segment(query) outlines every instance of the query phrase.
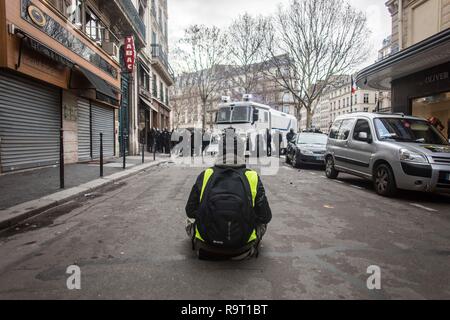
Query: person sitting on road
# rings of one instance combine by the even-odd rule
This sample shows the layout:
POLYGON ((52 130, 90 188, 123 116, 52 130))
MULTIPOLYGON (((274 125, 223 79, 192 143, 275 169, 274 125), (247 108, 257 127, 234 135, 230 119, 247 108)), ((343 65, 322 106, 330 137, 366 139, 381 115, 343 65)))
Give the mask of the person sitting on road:
POLYGON ((238 260, 258 256, 258 248, 272 215, 262 182, 257 172, 246 168, 244 155, 236 150, 243 150, 245 143, 235 138, 235 148, 235 152, 228 153, 220 145, 218 159, 214 167, 203 171, 198 177, 191 191, 186 207, 186 213, 188 217, 186 230, 192 241, 192 247, 200 259, 221 260, 231 259, 238 260))

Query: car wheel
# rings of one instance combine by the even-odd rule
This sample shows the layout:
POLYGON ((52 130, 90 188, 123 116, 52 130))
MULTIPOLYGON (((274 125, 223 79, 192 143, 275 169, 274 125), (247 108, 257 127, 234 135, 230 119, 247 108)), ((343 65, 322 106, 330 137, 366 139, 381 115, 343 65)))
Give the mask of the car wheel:
POLYGON ((327 178, 332 179, 336 179, 339 173, 335 168, 334 165, 334 161, 332 156, 329 156, 326 160, 326 166, 325 171, 327 178))
POLYGON ((397 188, 394 175, 389 165, 385 164, 381 164, 376 167, 375 171, 374 180, 374 187, 376 192, 380 195, 388 197, 394 196, 397 191, 397 188))

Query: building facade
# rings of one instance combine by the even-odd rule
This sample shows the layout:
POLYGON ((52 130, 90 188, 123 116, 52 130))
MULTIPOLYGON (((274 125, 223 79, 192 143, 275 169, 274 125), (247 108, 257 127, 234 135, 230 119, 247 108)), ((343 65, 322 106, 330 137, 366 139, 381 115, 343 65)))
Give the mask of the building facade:
POLYGON ((61 162, 72 163, 98 159, 100 152, 100 134, 103 140, 103 151, 106 158, 119 155, 118 131, 119 125, 119 111, 123 97, 121 89, 123 72, 120 59, 120 53, 124 35, 134 35, 137 50, 145 46, 145 29, 132 2, 128 0, 105 1, 101 0, 39 0, 20 0, 14 1, 0 0, 0 93, 0 172, 4 172, 57 164, 61 162))
POLYGON ((386 5, 392 18, 392 45, 393 51, 390 55, 361 71, 356 78, 359 87, 391 91, 392 111, 418 116, 426 119, 437 118, 442 125, 442 134, 449 139, 450 133, 450 5, 450 0, 389 0, 386 5))
MULTIPOLYGON (((328 133, 330 127, 332 123, 338 116, 349 113, 358 112, 367 112, 382 111, 380 105, 381 105, 380 96, 385 97, 386 93, 381 93, 376 90, 358 88, 353 93, 351 86, 351 76, 338 76, 339 80, 332 85, 328 86, 313 108, 312 127, 320 129, 323 133, 328 133)), ((301 112, 300 126, 300 130, 306 129, 306 110, 302 108, 301 112)), ((383 98, 386 109, 389 102, 387 98, 383 98)))
POLYGON ((144 130, 153 126, 161 128, 169 126, 170 111, 168 89, 173 82, 173 76, 167 58, 168 46, 167 21, 167 0, 152 1, 142 0, 0 0, 0 98, 0 173, 57 164, 96 161, 100 155, 100 135, 102 135, 104 157, 116 157, 124 153, 137 155, 144 130), (125 60, 126 50, 124 44, 127 37, 133 37, 135 51, 137 55, 133 71, 128 70, 125 60))
POLYGON ((174 83, 174 74, 168 60, 169 47, 168 42, 168 9, 167 0, 153 0, 149 1, 141 1, 140 13, 147 29, 147 41, 148 45, 139 53, 137 69, 138 88, 137 93, 137 130, 139 137, 135 142, 135 148, 141 143, 147 144, 150 129, 170 129, 170 116, 171 110, 169 98, 169 89, 174 83))

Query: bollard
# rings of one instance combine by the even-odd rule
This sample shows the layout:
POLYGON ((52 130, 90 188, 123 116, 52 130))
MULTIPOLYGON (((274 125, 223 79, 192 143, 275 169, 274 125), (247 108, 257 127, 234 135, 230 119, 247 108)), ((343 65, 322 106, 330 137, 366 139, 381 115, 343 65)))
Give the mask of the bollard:
POLYGON ((153 159, 155 162, 156 158, 156 142, 154 142, 153 145, 153 159))
POLYGON ((103 177, 103 133, 100 133, 100 177, 103 177))
POLYGON ((144 150, 145 152, 144 148, 145 146, 143 143, 142 145, 142 162, 143 164, 145 160, 144 157, 144 150))
POLYGON ((65 183, 64 174, 65 176, 64 167, 64 131, 61 127, 60 132, 60 165, 59 163, 60 171, 60 188, 63 189, 65 188, 65 183))
POLYGON ((123 164, 123 169, 126 169, 126 154, 125 139, 124 130, 122 127, 122 133, 121 137, 122 143, 122 148, 123 164))

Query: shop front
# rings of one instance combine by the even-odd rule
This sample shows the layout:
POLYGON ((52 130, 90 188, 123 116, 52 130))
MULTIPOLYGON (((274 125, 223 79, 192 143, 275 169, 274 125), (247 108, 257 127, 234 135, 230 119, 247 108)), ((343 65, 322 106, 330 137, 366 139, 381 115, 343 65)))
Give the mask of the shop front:
POLYGON ((392 108, 393 112, 416 116, 429 120, 446 138, 450 138, 449 126, 450 116, 450 28, 395 54, 361 71, 357 77, 357 85, 362 88, 368 88, 382 90, 392 90, 392 108))
POLYGON ((53 165, 59 162, 59 142, 61 122, 61 94, 58 88, 6 72, 0 72, 0 139, 1 172, 6 172, 40 166, 53 165))
POLYGON ((0 34, 2 45, 0 49, 0 173, 23 169, 59 164, 63 150, 65 164, 91 160, 99 157, 100 132, 103 136, 104 155, 112 158, 116 153, 117 132, 116 127, 120 97, 120 67, 118 63, 89 40, 80 30, 76 30, 47 4, 39 1, 0 1, 1 11, 6 13, 6 19, 1 19, 0 34), (63 149, 60 144, 61 132, 63 136, 63 149))

